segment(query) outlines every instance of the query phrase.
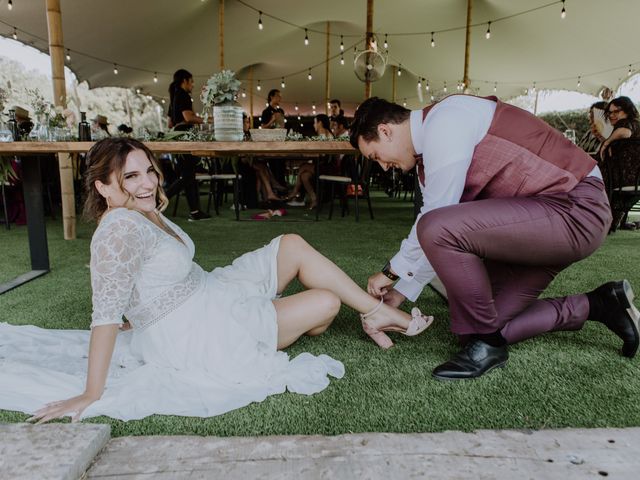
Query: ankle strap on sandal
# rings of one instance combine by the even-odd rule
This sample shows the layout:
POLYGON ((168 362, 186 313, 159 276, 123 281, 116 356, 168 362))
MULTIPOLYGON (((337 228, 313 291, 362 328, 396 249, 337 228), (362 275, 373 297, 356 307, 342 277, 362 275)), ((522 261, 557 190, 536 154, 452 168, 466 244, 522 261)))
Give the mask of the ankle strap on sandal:
POLYGON ((382 298, 381 296, 380 301, 376 307, 375 307, 370 311, 366 313, 361 313, 360 315, 363 320, 376 313, 382 306, 384 302, 383 296, 382 298))

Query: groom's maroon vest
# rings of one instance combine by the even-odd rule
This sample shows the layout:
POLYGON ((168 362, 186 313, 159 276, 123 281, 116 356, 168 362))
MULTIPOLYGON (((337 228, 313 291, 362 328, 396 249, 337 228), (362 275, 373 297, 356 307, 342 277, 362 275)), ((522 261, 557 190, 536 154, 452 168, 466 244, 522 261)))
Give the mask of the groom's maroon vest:
MULTIPOLYGON (((465 186, 460 202, 465 202, 477 199, 525 196, 566 192, 571 190, 590 173, 597 163, 591 157, 564 137, 561 133, 525 110, 501 102, 494 96, 483 98, 497 102, 492 122, 486 135, 475 148, 470 166, 467 172, 465 186)), ((423 109, 423 122, 430 110, 434 104, 423 109)))

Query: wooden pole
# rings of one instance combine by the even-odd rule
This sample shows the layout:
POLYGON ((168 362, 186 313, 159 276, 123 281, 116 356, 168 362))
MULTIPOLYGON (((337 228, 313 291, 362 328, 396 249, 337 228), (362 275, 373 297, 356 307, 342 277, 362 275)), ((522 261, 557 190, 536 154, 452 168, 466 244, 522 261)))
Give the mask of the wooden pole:
MULTIPOLYGON (((373 39, 373 0, 367 0, 367 8, 366 31, 366 43, 365 48, 369 48, 373 39)), ((370 80, 366 80, 365 85, 365 99, 370 98, 371 94, 371 84, 370 80)))
MULTIPOLYGON (((56 106, 66 107, 66 91, 64 67, 64 47, 62 27, 62 18, 60 4, 60 0, 46 0, 49 47, 52 69, 53 92, 54 102, 56 106)), ((70 154, 58 154, 58 158, 61 189, 62 211, 64 239, 71 240, 76 238, 76 223, 75 200, 73 180, 73 162, 70 154)))
POLYGON ((330 31, 330 23, 331 22, 327 21, 326 26, 326 44, 325 67, 325 114, 329 114, 330 88, 330 31))
POLYGON ((253 78, 253 66, 249 66, 249 104, 250 110, 251 127, 252 129, 254 125, 253 123, 254 119, 253 98, 254 85, 253 78))
POLYGON ((470 33, 471 29, 472 7, 473 0, 467 0, 467 17, 466 32, 465 43, 464 66, 463 80, 464 86, 464 91, 466 92, 470 90, 469 69, 470 47, 470 33))
POLYGON ((224 70, 225 65, 224 60, 224 0, 219 0, 219 59, 220 71, 224 70))
POLYGON ((398 67, 394 65, 393 67, 392 65, 392 100, 391 100, 394 104, 396 101, 396 83, 397 71, 398 67))

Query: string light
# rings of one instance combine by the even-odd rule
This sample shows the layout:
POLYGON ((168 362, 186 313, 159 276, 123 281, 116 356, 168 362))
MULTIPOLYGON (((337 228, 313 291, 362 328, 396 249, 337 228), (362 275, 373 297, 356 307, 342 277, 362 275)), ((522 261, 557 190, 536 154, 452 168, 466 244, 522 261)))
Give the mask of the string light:
POLYGON ((383 44, 385 49, 388 49, 388 47, 387 34, 385 34, 384 39, 384 44, 383 44))
POLYGON ((434 32, 431 32, 431 39, 430 44, 432 48, 436 46, 435 45, 434 32))
POLYGON ((491 21, 489 21, 488 24, 487 30, 485 34, 485 38, 488 39, 492 38, 491 37, 491 31, 490 29, 491 25, 491 21))
POLYGON ((9 11, 11 11, 13 7, 13 2, 12 0, 8 0, 8 2, 7 6, 9 11))
POLYGON ((315 112, 316 108, 315 100, 312 105, 312 110, 314 110, 315 112))
MULTIPOLYGON (((536 83, 534 80, 532 87, 532 93, 535 93, 536 91, 536 83)), ((580 81, 578 84, 578 88, 580 85, 580 81)))
POLYGON ((444 86, 443 90, 446 94, 447 91, 447 88, 446 81, 444 82, 444 86))
POLYGON ((340 39, 340 50, 343 51, 344 51, 344 46, 343 37, 341 34, 340 39))
POLYGON ((298 104, 296 103, 294 108, 296 112, 297 111, 299 110, 298 104))
POLYGON ((565 19, 566 17, 565 0, 562 0, 562 8, 560 16, 561 16, 561 19, 565 19))
POLYGON ((261 91, 261 85, 260 80, 258 80, 257 85, 256 87, 257 91, 261 91))
POLYGON ((429 80, 426 81, 426 86, 425 88, 427 92, 430 91, 430 87, 429 80))
POLYGON ((307 75, 308 80, 312 80, 312 78, 313 78, 311 73, 311 69, 309 67, 308 73, 308 77, 307 75))
POLYGON ((118 75, 119 71, 118 70, 117 64, 114 64, 114 66, 113 71, 114 75, 118 75))
POLYGON ((581 84, 581 76, 578 76, 577 84, 577 88, 580 88, 581 84))
POLYGON ((245 92, 244 88, 241 94, 242 98, 246 98, 246 90, 245 92))
POLYGON ((262 13, 260 10, 259 12, 258 29, 261 30, 263 30, 262 13))
POLYGON ((431 95, 430 98, 431 102, 435 101, 434 100, 434 95, 431 95))
POLYGON ((494 93, 497 92, 497 82, 494 83, 494 87, 493 89, 494 93))
POLYGON ((397 75, 400 76, 402 75, 402 70, 401 63, 398 68, 397 75))
POLYGON ((161 101, 162 104, 164 105, 166 102, 164 98, 162 98, 161 101))
POLYGON ((18 36, 17 35, 17 31, 16 27, 14 27, 12 37, 15 40, 17 40, 18 36))
POLYGON ((305 32, 304 45, 307 46, 309 45, 308 31, 305 27, 305 32))
POLYGON ((71 59, 70 51, 68 48, 66 51, 66 59, 68 62, 72 60, 71 59))
POLYGON ((281 88, 284 88, 282 89, 286 88, 285 80, 283 76, 282 78, 281 83, 281 88))
POLYGON ((406 97, 403 102, 403 106, 406 108, 407 106, 406 97))
POLYGON ((135 90, 136 94, 140 94, 141 92, 140 88, 136 88, 135 90))
POLYGON ((158 83, 158 79, 157 72, 154 72, 154 76, 153 79, 154 83, 158 83))
POLYGON ((344 58, 343 54, 341 54, 340 59, 340 64, 343 65, 345 64, 344 58))
POLYGON ((632 67, 630 63, 629 65, 628 72, 628 76, 631 76, 632 72, 632 67))
POLYGON ((301 120, 301 116, 299 114, 297 117, 298 120, 301 120))
POLYGON ((420 89, 422 88, 422 84, 420 76, 418 79, 417 88, 420 89))

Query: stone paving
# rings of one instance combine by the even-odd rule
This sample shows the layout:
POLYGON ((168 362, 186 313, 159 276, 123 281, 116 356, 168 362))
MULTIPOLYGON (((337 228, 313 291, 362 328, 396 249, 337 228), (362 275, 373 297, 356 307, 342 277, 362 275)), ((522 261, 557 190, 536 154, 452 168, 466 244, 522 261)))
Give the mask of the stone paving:
POLYGON ((451 479, 558 479, 565 480, 599 478, 630 480, 640 478, 640 428, 612 429, 571 429, 532 431, 511 430, 412 434, 369 433, 332 436, 214 437, 174 436, 124 437, 109 440, 109 427, 105 425, 81 424, 55 424, 40 426, 15 424, 0 426, 0 479, 58 479, 81 478, 96 479, 253 479, 387 479, 420 478, 451 479))

